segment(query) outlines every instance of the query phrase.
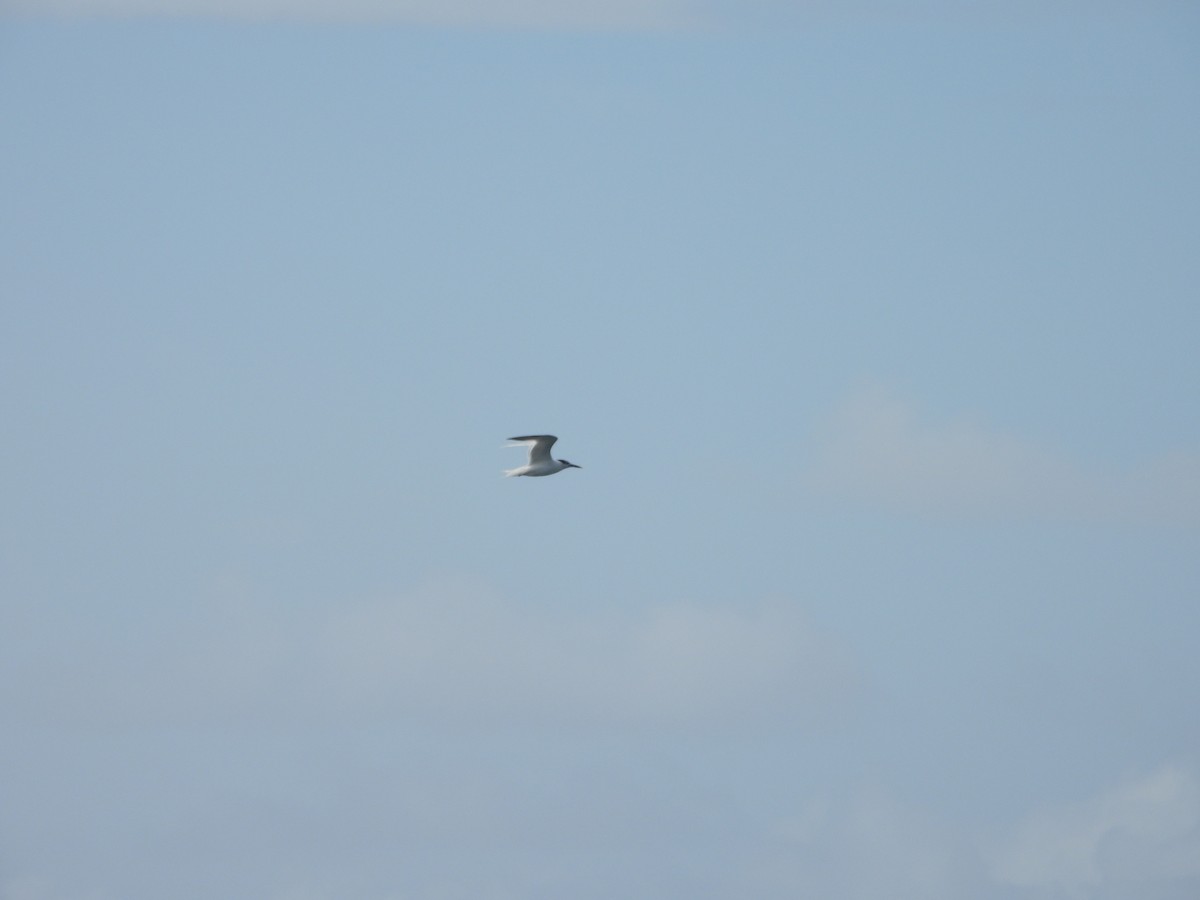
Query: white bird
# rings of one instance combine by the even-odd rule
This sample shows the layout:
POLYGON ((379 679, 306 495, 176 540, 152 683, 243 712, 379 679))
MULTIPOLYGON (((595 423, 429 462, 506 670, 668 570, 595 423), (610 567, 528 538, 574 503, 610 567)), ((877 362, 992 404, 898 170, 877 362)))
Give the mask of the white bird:
POLYGON ((554 474, 567 468, 582 468, 566 460, 556 460, 550 457, 550 449, 557 440, 555 435, 532 435, 508 438, 514 443, 507 446, 529 445, 529 455, 527 465, 505 471, 504 474, 509 477, 520 476, 545 476, 554 474))

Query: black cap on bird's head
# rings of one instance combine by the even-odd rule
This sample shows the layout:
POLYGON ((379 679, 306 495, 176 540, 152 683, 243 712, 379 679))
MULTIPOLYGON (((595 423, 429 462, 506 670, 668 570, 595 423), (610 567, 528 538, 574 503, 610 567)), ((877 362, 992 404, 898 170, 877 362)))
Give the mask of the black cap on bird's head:
POLYGON ((560 459, 559 461, 563 466, 568 467, 581 468, 581 467, 568 461, 564 459, 560 459))

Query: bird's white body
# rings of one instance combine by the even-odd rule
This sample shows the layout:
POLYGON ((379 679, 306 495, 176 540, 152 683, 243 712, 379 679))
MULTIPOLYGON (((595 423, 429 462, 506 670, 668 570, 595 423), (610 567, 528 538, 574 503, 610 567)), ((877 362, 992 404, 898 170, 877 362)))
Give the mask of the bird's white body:
POLYGON ((527 465, 504 471, 507 477, 523 476, 545 476, 554 474, 567 468, 582 468, 565 460, 557 460, 550 457, 550 449, 557 439, 554 435, 532 435, 509 438, 513 443, 508 446, 528 445, 530 450, 527 465))

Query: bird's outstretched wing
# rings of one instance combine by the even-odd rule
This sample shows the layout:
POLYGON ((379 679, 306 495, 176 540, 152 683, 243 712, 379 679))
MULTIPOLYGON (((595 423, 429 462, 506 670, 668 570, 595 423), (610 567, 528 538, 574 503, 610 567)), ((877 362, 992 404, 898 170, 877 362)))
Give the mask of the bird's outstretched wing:
POLYGON ((508 439, 513 442, 523 444, 529 444, 529 465, 551 461, 550 450, 558 438, 553 435, 532 435, 528 436, 513 437, 508 439))

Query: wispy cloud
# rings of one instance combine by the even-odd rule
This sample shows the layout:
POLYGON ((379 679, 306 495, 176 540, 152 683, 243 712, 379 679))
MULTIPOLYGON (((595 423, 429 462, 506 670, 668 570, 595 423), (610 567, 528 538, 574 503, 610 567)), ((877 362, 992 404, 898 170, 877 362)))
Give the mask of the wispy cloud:
POLYGON ((244 21, 283 20, 288 21, 422 24, 451 27, 499 27, 551 29, 684 29, 742 24, 787 25, 855 21, 912 22, 932 19, 969 22, 1035 20, 1057 10, 1077 16, 1096 12, 1097 3, 1078 0, 1011 0, 1005 3, 983 4, 960 0, 789 0, 752 2, 748 0, 10 0, 0 5, 0 14, 73 18, 187 17, 244 21))
POLYGON ((90 635, 86 643, 47 636, 10 683, 7 702, 21 716, 118 721, 236 718, 295 721, 406 716, 435 723, 718 728, 731 724, 803 723, 835 712, 857 692, 854 670, 832 640, 814 630, 795 606, 783 602, 717 607, 667 602, 628 612, 551 612, 521 607, 475 585, 438 583, 404 596, 334 605, 319 611, 303 612, 241 598, 172 633, 160 624, 155 634, 90 635))
POLYGON ((410 708, 431 715, 450 709, 503 720, 545 716, 568 720, 653 720, 686 722, 776 710, 792 691, 809 693, 815 685, 805 681, 828 674, 806 668, 805 655, 820 645, 797 614, 781 607, 744 611, 707 609, 685 604, 663 605, 628 614, 556 614, 524 609, 479 590, 443 586, 404 598, 364 604, 319 625, 324 668, 346 689, 375 704, 410 708))
POLYGON ((1165 455, 1124 470, 1090 466, 1035 441, 974 421, 929 422, 912 404, 885 389, 865 390, 849 398, 816 433, 817 457, 807 477, 807 487, 825 495, 931 515, 974 516, 1030 516, 1043 518, 1194 523, 1200 520, 1200 453, 1165 455))
POLYGON ((779 822, 770 850, 762 859, 758 873, 771 896, 834 896, 851 900, 872 900, 883 897, 934 900, 983 896, 981 880, 974 876, 967 856, 972 850, 943 824, 879 789, 858 788, 845 798, 818 798, 792 818, 779 822))
POLYGON ((1166 766, 1144 777, 1131 779, 1086 802, 1050 808, 1032 814, 993 856, 992 871, 997 879, 1008 884, 1068 897, 1095 896, 1103 890, 1105 896, 1158 896, 1151 888, 1152 883, 1188 880, 1192 887, 1200 876, 1200 782, 1192 771, 1178 766, 1166 766))
POLYGON ((497 26, 584 29, 660 28, 688 26, 700 21, 703 6, 693 0, 8 0, 3 9, 10 14, 63 17, 197 17, 236 20, 278 20, 368 22, 388 22, 445 26, 491 27, 497 26))
POLYGON ((1164 900, 1195 896, 1200 879, 1200 783, 1191 767, 1167 764, 1142 777, 1128 779, 1088 800, 1036 809, 1010 826, 1001 840, 990 840, 974 829, 965 829, 882 789, 860 787, 843 796, 820 795, 779 823, 752 867, 759 885, 770 896, 833 896, 862 900, 882 897, 941 898, 994 898, 1037 897, 1046 900, 1102 900, 1130 897, 1164 900))

